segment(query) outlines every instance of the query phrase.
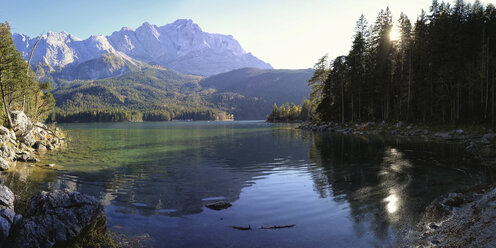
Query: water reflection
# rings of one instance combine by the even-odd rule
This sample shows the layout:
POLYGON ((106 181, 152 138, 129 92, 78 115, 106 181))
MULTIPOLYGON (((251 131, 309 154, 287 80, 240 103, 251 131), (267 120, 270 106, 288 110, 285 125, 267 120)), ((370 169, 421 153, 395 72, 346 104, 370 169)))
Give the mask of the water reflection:
POLYGON ((73 141, 64 153, 48 153, 43 162, 64 165, 63 170, 52 171, 35 168, 9 173, 2 173, 2 179, 17 192, 30 192, 42 189, 57 189, 68 188, 96 196, 107 206, 110 229, 132 234, 149 233, 158 243, 166 242, 172 246, 226 246, 249 247, 283 246, 290 247, 336 247, 393 246, 402 233, 413 225, 427 204, 439 195, 463 188, 492 181, 492 172, 484 170, 462 156, 462 147, 448 144, 433 144, 418 140, 401 140, 391 137, 370 136, 354 137, 332 134, 319 134, 294 129, 295 125, 274 125, 261 122, 242 122, 220 123, 143 123, 79 124, 67 126, 73 141), (236 232, 229 225, 260 226, 297 224, 296 228, 271 232, 266 232, 256 229, 251 233, 236 232), (221 212, 209 211, 203 205, 220 200, 232 202, 233 207, 221 212))

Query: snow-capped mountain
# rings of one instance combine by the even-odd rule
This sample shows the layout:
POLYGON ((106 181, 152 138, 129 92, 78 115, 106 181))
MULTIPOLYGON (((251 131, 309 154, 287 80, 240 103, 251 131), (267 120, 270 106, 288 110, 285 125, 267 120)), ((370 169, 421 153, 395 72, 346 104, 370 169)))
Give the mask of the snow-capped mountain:
MULTIPOLYGON (((118 60, 118 64, 123 66, 139 66, 144 64, 159 65, 182 73, 208 76, 240 68, 249 67, 268 69, 273 67, 249 53, 245 52, 239 43, 230 35, 214 34, 203 32, 200 27, 191 20, 182 19, 160 27, 146 22, 135 30, 128 28, 123 28, 119 31, 114 32, 109 36, 92 36, 86 40, 82 40, 70 34, 49 32, 43 35, 35 50, 31 64, 32 66, 41 65, 62 74, 68 79, 78 79, 80 75, 85 75, 84 79, 94 79, 125 72, 125 68, 115 68, 115 63, 109 67, 104 66, 105 72, 100 72, 103 63, 110 60, 114 62, 118 60), (77 67, 78 75, 71 75, 77 67), (89 69, 91 73, 81 72, 89 69), (99 68, 92 68, 93 64, 99 68), (90 63, 95 60, 99 63, 90 63)), ((27 60, 30 52, 37 38, 31 38, 21 34, 13 34, 14 44, 27 60)))

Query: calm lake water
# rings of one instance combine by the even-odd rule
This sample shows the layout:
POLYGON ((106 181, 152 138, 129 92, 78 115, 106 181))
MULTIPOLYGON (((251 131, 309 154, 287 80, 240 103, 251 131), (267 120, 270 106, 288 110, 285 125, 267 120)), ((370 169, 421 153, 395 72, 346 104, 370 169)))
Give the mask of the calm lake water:
POLYGON ((405 236, 431 201, 442 194, 492 182, 494 173, 484 169, 463 157, 463 147, 451 144, 428 143, 424 141, 368 136, 344 136, 336 134, 322 134, 298 130, 291 124, 273 124, 255 122, 163 122, 74 124, 62 125, 70 138, 69 146, 61 152, 52 152, 42 156, 42 163, 54 163, 58 165, 56 170, 33 167, 2 174, 3 181, 20 195, 35 191, 67 188, 95 196, 106 205, 109 230, 122 234, 144 246, 161 247, 394 247, 397 241, 405 236), (231 202, 233 207, 219 211, 210 210, 204 205, 220 200, 231 202), (259 227, 296 224, 288 229, 264 230, 259 227), (253 229, 243 232, 230 226, 249 226, 253 229))

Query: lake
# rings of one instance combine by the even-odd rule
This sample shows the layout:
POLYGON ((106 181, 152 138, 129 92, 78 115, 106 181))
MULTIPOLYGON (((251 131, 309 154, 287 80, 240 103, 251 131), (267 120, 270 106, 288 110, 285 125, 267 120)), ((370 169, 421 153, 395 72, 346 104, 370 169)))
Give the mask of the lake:
POLYGON ((298 130, 295 124, 272 124, 259 121, 236 121, 232 122, 167 122, 66 124, 61 126, 69 136, 68 147, 59 152, 49 152, 42 157, 42 163, 57 163, 55 169, 28 167, 2 174, 2 179, 17 195, 27 195, 39 190, 66 189, 77 190, 96 197, 105 204, 109 230, 126 236, 143 246, 160 247, 394 247, 397 241, 406 238, 427 205, 437 197, 450 192, 493 182, 495 173, 462 156, 465 147, 458 145, 377 136, 349 136, 298 130), (231 203, 232 207, 219 211, 208 209, 204 205, 223 200, 231 203), (291 229, 259 229, 263 227, 294 225, 291 229), (251 227, 248 231, 234 229, 230 226, 251 227))

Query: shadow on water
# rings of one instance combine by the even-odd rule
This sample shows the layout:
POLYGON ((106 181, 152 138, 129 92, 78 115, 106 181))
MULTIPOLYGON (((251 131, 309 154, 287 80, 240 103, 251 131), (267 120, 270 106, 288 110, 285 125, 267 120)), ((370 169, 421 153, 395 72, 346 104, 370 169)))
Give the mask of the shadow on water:
POLYGON ((394 233, 405 234, 419 220, 426 206, 436 198, 450 192, 462 190, 475 185, 488 184, 494 181, 494 171, 483 167, 465 156, 464 147, 456 144, 446 144, 412 139, 378 136, 353 136, 321 134, 310 134, 312 145, 310 151, 310 160, 323 169, 312 175, 316 189, 321 197, 329 197, 349 203, 352 217, 356 225, 356 232, 364 232, 368 229, 373 228, 376 238, 385 240, 391 238, 391 228, 395 228, 394 233))
POLYGON ((106 205, 110 229, 131 234, 148 233, 156 242, 152 247, 166 241, 172 246, 227 246, 256 247, 273 246, 300 247, 333 247, 394 246, 395 240, 413 226, 429 203, 442 194, 493 181, 494 173, 481 167, 463 156, 463 146, 377 136, 346 136, 335 134, 319 134, 295 129, 295 124, 270 124, 259 122, 210 122, 177 123, 141 123, 77 124, 65 126, 72 141, 67 149, 59 153, 48 153, 41 162, 61 164, 63 169, 56 171, 33 168, 2 174, 2 179, 18 194, 26 195, 33 191, 67 188, 96 196, 106 205), (232 230, 229 225, 248 225, 257 226, 298 224, 289 230, 241 232, 232 230), (223 199, 234 204, 232 208, 218 212, 207 209, 203 205, 223 199))

